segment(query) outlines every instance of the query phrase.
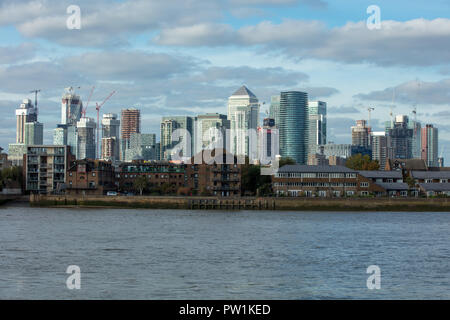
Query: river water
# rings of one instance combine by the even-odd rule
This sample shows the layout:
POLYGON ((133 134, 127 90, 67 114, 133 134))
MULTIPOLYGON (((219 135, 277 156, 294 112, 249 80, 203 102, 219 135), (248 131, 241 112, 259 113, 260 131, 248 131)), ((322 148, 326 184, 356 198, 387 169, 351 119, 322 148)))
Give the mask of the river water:
POLYGON ((0 299, 277 299, 450 299, 450 213, 340 212, 219 211, 109 209, 58 209, 3 206, 0 210, 0 299), (66 285, 67 269, 71 264, 80 267, 81 289, 69 290, 66 285), (374 264, 380 268, 380 289, 368 290, 366 268, 374 264))

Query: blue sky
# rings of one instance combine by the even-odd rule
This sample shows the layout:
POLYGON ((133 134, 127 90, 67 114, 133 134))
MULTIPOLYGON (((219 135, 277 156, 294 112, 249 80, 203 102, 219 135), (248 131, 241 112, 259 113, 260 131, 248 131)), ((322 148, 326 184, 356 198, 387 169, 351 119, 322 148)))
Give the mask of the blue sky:
POLYGON ((14 110, 23 98, 31 98, 30 89, 42 88, 40 118, 45 125, 45 142, 52 143, 52 131, 60 117, 59 99, 66 86, 81 86, 79 92, 86 100, 92 85, 97 86, 87 116, 95 117, 93 106, 114 90, 118 92, 104 107, 104 112, 119 112, 123 108, 133 106, 141 108, 143 131, 157 133, 161 116, 186 114, 193 115, 206 112, 226 112, 226 100, 240 85, 245 84, 263 101, 269 101, 271 95, 283 90, 305 90, 312 100, 322 100, 328 103, 329 138, 337 143, 350 143, 350 126, 356 119, 367 118, 367 107, 375 107, 372 123, 377 131, 389 117, 390 107, 397 114, 411 115, 413 106, 417 107, 419 121, 436 125, 440 131, 440 148, 445 147, 444 153, 450 160, 450 109, 450 2, 442 0, 427 1, 303 0, 165 0, 80 1, 33 0, 11 1, 0 0, 0 146, 4 148, 15 139, 14 110), (81 10, 81 30, 66 29, 67 6, 77 4, 81 10), (378 5, 381 11, 381 30, 368 30, 365 23, 368 16, 366 10, 369 5, 378 5), (397 98, 392 102, 394 87, 397 98))

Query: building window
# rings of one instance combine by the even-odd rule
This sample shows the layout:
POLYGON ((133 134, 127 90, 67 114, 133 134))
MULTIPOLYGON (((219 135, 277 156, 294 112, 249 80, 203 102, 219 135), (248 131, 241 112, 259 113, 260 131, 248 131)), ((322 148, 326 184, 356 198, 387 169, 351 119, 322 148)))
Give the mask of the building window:
POLYGON ((95 171, 94 173, 93 171, 92 176, 95 177, 96 175, 95 171))
POLYGON ((369 192, 367 191, 361 191, 360 195, 361 193, 361 196, 368 196, 369 194, 369 192))
POLYGON ((369 183, 367 182, 361 182, 360 185, 360 187, 369 187, 369 183))

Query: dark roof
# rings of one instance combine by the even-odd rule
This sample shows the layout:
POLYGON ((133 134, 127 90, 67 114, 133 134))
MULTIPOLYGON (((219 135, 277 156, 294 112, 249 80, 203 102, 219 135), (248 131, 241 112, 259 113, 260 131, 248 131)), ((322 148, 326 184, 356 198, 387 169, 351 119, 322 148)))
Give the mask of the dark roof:
POLYGON ((450 191, 450 183, 420 183, 419 185, 421 189, 422 189, 425 191, 450 191))
POLYGON ((404 191, 409 190, 409 188, 408 184, 404 183, 376 183, 374 184, 378 185, 383 188, 387 191, 404 191))
POLYGON ((450 171, 412 171, 411 174, 413 178, 420 179, 450 179, 450 171))
POLYGON ((278 172, 283 173, 295 172, 296 173, 357 173, 357 171, 348 168, 343 166, 320 165, 286 165, 284 166, 278 170, 278 172))
POLYGON ((403 177, 401 172, 397 171, 388 171, 375 170, 371 171, 359 171, 359 174, 367 178, 393 178, 402 179, 403 177))
POLYGON ((393 170, 394 170, 396 162, 397 163, 398 163, 400 167, 400 168, 408 170, 423 170, 423 171, 427 170, 427 167, 425 161, 421 159, 388 159, 392 171, 393 170))
POLYGON ((256 98, 256 97, 245 85, 241 87, 231 96, 247 96, 256 98))

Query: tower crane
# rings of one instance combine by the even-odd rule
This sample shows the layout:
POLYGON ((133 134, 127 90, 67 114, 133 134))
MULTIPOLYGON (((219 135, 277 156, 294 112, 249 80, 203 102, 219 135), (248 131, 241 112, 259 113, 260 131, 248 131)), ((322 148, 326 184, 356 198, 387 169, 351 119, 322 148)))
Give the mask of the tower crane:
POLYGON ((105 98, 103 102, 99 105, 100 104, 96 103, 97 119, 97 154, 98 158, 100 156, 99 149, 99 129, 100 125, 99 120, 99 114, 101 107, 117 92, 115 91, 114 91, 110 93, 107 98, 105 98))
POLYGON ((83 108, 82 113, 82 117, 85 118, 86 116, 86 112, 91 99, 93 93, 95 89, 95 86, 93 86, 90 92, 90 94, 87 102, 86 107, 83 108))
POLYGON ((40 89, 37 89, 30 91, 30 93, 34 93, 35 95, 35 104, 36 114, 38 114, 37 100, 37 96, 40 91, 41 93, 41 90, 40 89))

